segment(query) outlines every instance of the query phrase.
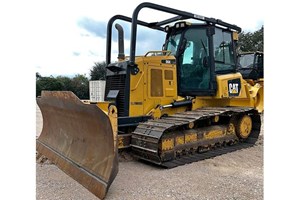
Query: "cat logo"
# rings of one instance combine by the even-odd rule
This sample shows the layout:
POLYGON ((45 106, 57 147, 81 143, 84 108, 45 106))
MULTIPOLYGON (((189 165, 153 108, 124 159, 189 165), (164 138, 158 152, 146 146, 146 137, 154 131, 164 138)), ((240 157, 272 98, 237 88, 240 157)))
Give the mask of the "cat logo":
POLYGON ((239 96, 241 86, 241 82, 240 79, 232 79, 234 80, 229 80, 228 83, 228 90, 229 96, 239 96))
POLYGON ((229 83, 229 93, 236 94, 238 94, 239 90, 238 88, 238 84, 234 83, 229 83))

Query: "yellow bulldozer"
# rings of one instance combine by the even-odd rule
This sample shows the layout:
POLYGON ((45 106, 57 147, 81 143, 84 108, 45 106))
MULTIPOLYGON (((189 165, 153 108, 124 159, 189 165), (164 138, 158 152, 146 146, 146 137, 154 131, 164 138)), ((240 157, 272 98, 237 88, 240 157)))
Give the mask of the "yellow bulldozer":
POLYGON ((237 69, 242 75, 245 80, 252 85, 254 85, 258 83, 263 86, 264 80, 264 64, 263 66, 264 53, 259 51, 254 51, 256 52, 240 52, 238 55, 238 65, 237 69))
POLYGON ((90 103, 85 103, 70 91, 43 91, 41 97, 37 98, 37 102, 41 110, 43 118, 43 127, 41 135, 37 140, 37 151, 44 155, 54 163, 63 171, 81 184, 100 199, 104 198, 118 171, 118 151, 125 148, 135 157, 162 167, 170 168, 205 159, 254 145, 259 136, 261 125, 261 119, 260 115, 263 111, 263 85, 261 81, 253 85, 248 83, 237 70, 237 54, 236 49, 240 27, 223 21, 219 19, 211 18, 151 3, 142 3, 135 8, 131 18, 121 15, 115 15, 108 21, 106 54, 107 74, 104 102, 90 103), (148 52, 141 56, 136 56, 137 26, 142 26, 166 33, 165 42, 162 46, 162 50, 148 52), (175 16, 158 22, 147 22, 138 20, 139 11, 145 8, 156 10, 174 15, 175 16), (123 27, 115 23, 116 19, 131 22, 130 56, 124 56, 123 27), (111 62, 111 51, 112 31, 114 23, 119 35, 119 53, 117 62, 111 62))

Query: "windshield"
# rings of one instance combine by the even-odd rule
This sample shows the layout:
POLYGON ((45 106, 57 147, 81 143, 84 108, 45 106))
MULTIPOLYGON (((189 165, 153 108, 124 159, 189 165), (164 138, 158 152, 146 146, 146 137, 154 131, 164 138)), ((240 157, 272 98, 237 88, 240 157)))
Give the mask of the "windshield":
POLYGON ((172 51, 171 52, 171 54, 175 56, 176 54, 177 49, 180 41, 181 35, 181 33, 177 33, 179 34, 172 35, 168 38, 166 46, 166 50, 172 51))
POLYGON ((245 55, 241 55, 239 58, 239 64, 241 68, 248 68, 252 67, 254 60, 254 54, 243 54, 245 55))

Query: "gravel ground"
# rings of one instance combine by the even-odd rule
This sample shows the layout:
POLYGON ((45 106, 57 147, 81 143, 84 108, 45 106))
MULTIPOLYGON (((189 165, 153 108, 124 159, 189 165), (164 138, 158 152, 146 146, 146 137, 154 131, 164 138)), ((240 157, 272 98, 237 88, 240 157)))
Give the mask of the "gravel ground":
MULTIPOLYGON (((119 162, 119 173, 109 189, 106 200, 119 199, 150 199, 176 200, 185 199, 206 199, 213 200, 218 199, 259 200, 263 199, 263 127, 261 139, 255 147, 241 150, 210 159, 189 164, 171 169, 162 169, 158 167, 134 160, 119 162)), ((36 163, 36 199, 67 200, 80 200, 84 199, 97 200, 95 196, 55 166, 47 162, 43 164, 36 163)), ((42 127, 42 118, 39 110, 37 106, 37 136, 40 132, 42 127)))

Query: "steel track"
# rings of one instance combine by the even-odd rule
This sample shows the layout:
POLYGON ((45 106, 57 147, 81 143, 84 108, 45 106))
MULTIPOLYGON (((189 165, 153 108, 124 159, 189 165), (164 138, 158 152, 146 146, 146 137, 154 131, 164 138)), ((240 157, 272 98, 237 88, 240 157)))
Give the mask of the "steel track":
MULTIPOLYGON (((237 107, 218 107, 210 108, 208 107, 176 114, 172 116, 164 117, 160 119, 152 120, 139 124, 138 126, 132 134, 132 149, 135 157, 161 166, 167 168, 171 168, 190 163, 210 158, 221 155, 241 149, 248 148, 254 145, 258 138, 261 124, 260 115, 253 108, 237 107), (224 143, 205 152, 188 153, 179 157, 175 157, 173 160, 167 161, 163 161, 161 158, 160 143, 164 133, 176 130, 191 123, 196 123, 196 121, 203 120, 216 116, 231 116, 238 115, 241 114, 251 114, 253 123, 252 131, 248 139, 243 141, 242 140, 234 141, 238 144, 230 145, 224 143)), ((232 144, 233 140, 230 141, 232 144)))

